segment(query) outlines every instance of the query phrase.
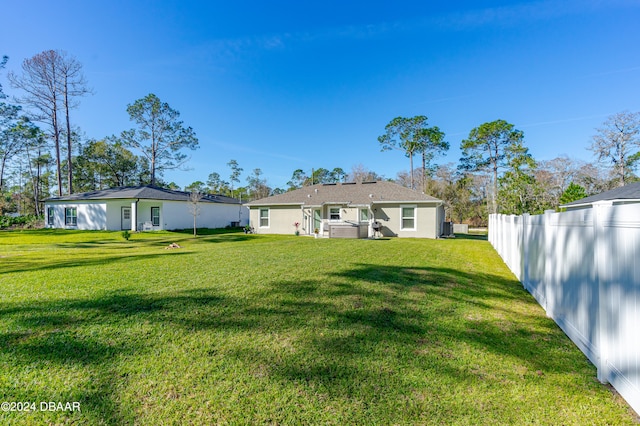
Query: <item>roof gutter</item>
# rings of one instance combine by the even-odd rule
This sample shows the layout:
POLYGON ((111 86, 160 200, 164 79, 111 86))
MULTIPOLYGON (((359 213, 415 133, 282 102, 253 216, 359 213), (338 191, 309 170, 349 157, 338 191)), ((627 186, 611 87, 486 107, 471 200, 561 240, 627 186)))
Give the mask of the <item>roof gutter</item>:
POLYGON ((243 204, 243 206, 248 207, 253 207, 274 206, 305 206, 305 203, 257 203, 249 202, 251 203, 247 203, 243 204))
POLYGON ((377 200, 372 202, 372 204, 399 204, 397 203, 404 204, 426 204, 430 203, 433 204, 440 205, 444 204, 444 201, 438 199, 434 199, 432 200, 404 200, 406 201, 398 200, 377 200))
POLYGON ((623 198, 619 198, 617 199, 601 200, 584 203, 572 204, 573 203, 561 205, 557 207, 562 208, 588 207, 587 206, 593 207, 594 204, 603 202, 604 201, 614 204, 636 203, 640 203, 640 199, 634 198, 625 199, 623 198))

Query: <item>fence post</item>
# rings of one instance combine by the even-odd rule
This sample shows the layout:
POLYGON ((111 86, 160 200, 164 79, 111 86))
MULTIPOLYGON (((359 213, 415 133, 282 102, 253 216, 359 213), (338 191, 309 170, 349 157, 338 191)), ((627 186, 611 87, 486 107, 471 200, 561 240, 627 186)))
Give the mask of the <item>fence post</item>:
POLYGON ((521 250, 521 283, 523 287, 527 288, 529 269, 528 265, 529 251, 529 232, 530 214, 525 212, 522 216, 522 220, 521 225, 522 229, 521 234, 522 235, 521 239, 522 243, 521 250))
POLYGON ((610 373, 608 364, 609 354, 609 347, 608 334, 609 324, 608 311, 609 307, 607 289, 607 285, 606 266, 609 261, 606 246, 606 240, 607 236, 605 228, 605 224, 612 205, 612 201, 601 201, 593 204, 594 213, 593 217, 594 237, 594 272, 593 274, 594 284, 598 286, 598 303, 596 316, 598 345, 598 353, 597 378, 602 383, 609 383, 609 379, 610 373))
POLYGON ((509 260, 508 264, 513 273, 517 275, 517 271, 514 265, 515 251, 517 234, 516 236, 516 231, 515 215, 512 214, 507 217, 509 217, 509 233, 508 242, 509 248, 508 250, 509 260))

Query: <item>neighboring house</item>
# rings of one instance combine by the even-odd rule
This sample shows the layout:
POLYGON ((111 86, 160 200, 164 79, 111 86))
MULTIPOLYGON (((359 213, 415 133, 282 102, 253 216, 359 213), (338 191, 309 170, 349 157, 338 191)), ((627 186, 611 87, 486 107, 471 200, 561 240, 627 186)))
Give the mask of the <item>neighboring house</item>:
POLYGON ((362 238, 373 237, 379 224, 380 235, 387 236, 429 238, 437 238, 442 234, 444 218, 443 201, 401 186, 391 182, 377 181, 376 182, 321 184, 305 187, 285 193, 250 202, 246 204, 250 209, 250 224, 256 233, 273 234, 293 234, 296 229, 294 224, 299 223, 300 234, 313 235, 315 230, 320 236, 362 238))
MULTIPOLYGON (((56 197, 45 200, 45 227, 84 230, 132 230, 130 231, 184 229, 193 227, 193 215, 190 209, 191 205, 189 201, 190 193, 149 186, 139 186, 135 187, 121 187, 56 197)), ((248 210, 237 199, 219 195, 204 195, 198 204, 199 214, 196 218, 198 228, 223 228, 230 225, 241 226, 248 224, 248 210)))
POLYGON ((568 210, 572 210, 588 208, 592 208, 593 204, 605 202, 610 203, 614 205, 636 203, 640 203, 640 182, 633 183, 594 195, 559 206, 568 210))

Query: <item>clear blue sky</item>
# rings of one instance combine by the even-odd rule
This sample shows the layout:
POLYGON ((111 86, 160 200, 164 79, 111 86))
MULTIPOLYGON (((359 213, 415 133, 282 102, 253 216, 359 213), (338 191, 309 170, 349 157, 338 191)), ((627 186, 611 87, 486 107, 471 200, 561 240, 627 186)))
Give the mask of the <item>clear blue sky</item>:
MULTIPOLYGON (((0 53, 10 56, 7 70, 19 70, 22 60, 47 49, 63 49, 79 60, 95 94, 84 99, 71 118, 91 138, 101 138, 132 127, 125 106, 152 92, 181 113, 181 119, 195 130, 201 144, 189 163, 191 170, 165 173, 165 179, 183 186, 217 172, 228 180, 228 161, 235 158, 244 170, 242 183, 252 169, 261 168, 271 187, 284 187, 295 169, 343 167, 347 172, 357 163, 391 178, 410 165, 400 152, 380 152, 377 138, 395 116, 425 115, 445 132, 452 149, 440 162, 458 162, 461 142, 473 127, 497 119, 507 120, 525 133, 525 142, 536 159, 550 159, 562 154, 585 160, 593 159, 587 149, 595 129, 611 114, 625 110, 640 111, 640 0, 530 1, 314 1, 63 1, 42 0, 25 2, 10 1, 0 5, 0 53)), ((6 93, 16 94, 1 76, 6 93)))

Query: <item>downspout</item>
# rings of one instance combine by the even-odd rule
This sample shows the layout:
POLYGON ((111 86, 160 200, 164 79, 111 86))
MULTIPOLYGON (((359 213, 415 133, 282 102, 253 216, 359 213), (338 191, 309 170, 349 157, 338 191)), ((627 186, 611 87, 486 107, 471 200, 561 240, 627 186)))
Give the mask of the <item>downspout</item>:
POLYGON ((376 219, 375 218, 375 213, 373 208, 373 204, 371 201, 368 206, 369 216, 369 220, 367 226, 367 234, 368 238, 372 238, 374 235, 373 227, 372 226, 376 219))

